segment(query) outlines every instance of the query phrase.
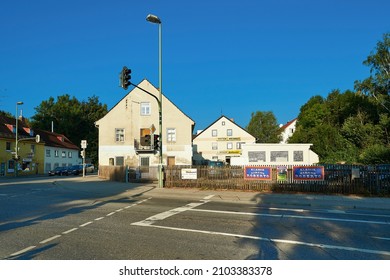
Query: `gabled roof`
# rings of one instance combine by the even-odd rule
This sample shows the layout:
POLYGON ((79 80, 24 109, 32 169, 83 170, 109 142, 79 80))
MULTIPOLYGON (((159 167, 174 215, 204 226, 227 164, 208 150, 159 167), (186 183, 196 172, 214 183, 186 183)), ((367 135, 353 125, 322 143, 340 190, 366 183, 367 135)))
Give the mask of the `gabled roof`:
POLYGON ((40 135, 41 141, 45 142, 45 146, 55 147, 62 148, 77 150, 80 150, 80 148, 71 142, 67 137, 62 134, 60 134, 43 130, 38 129, 34 131, 40 135))
POLYGON ((194 137, 193 136, 193 140, 195 139, 206 131, 212 126, 216 123, 223 118, 224 118, 228 121, 236 126, 250 135, 255 138, 254 136, 250 134, 247 130, 243 128, 239 125, 237 124, 233 121, 224 115, 220 115, 222 116, 220 117, 212 123, 198 134, 194 137))
POLYGON ((288 122, 284 125, 280 127, 281 130, 285 130, 287 128, 297 120, 297 118, 294 119, 288 122))
MULTIPOLYGON (((170 103, 174 106, 184 115, 194 123, 193 127, 194 129, 195 123, 196 122, 185 113, 174 103, 165 95, 162 93, 163 98, 167 99, 170 103)), ((135 86, 134 88, 130 90, 127 94, 123 96, 123 98, 118 101, 106 114, 106 115, 101 118, 101 119, 106 117, 105 116, 109 114, 113 109, 133 91, 137 89, 135 86)), ((139 83, 138 84, 139 87, 144 81, 148 83, 157 90, 159 89, 153 85, 149 80, 145 78, 139 83)), ((96 124, 100 119, 94 123, 96 124)), ((146 92, 145 94, 147 94, 146 92)))
MULTIPOLYGON (((0 137, 4 138, 13 139, 15 140, 15 134, 13 130, 16 125, 16 121, 15 118, 11 118, 3 115, 0 115, 0 137)), ((19 138, 23 138, 32 137, 30 133, 30 128, 28 124, 26 123, 25 119, 18 119, 18 136, 19 138), (28 129, 23 129, 26 128, 28 129)))

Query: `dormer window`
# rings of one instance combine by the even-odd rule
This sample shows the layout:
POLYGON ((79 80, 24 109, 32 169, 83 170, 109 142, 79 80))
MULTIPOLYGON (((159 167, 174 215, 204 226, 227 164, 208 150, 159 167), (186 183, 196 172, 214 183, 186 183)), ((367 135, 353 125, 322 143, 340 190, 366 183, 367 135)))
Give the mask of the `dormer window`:
POLYGON ((64 142, 64 136, 60 135, 62 136, 57 136, 57 139, 62 142, 64 142))

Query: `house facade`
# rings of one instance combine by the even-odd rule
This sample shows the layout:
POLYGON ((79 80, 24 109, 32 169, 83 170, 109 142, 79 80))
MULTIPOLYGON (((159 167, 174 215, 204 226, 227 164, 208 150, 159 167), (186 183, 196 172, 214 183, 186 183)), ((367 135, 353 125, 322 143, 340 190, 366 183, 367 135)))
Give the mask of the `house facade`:
POLYGON ((295 131, 296 128, 297 118, 296 118, 292 120, 283 125, 280 126, 281 134, 282 139, 281 139, 280 143, 283 144, 284 144, 288 143, 288 139, 292 136, 295 131))
POLYGON ((57 167, 77 165, 83 163, 79 155, 80 148, 73 143, 65 136, 61 134, 56 133, 43 130, 36 130, 36 133, 40 135, 41 141, 45 144, 44 149, 44 173, 46 174, 57 167))
POLYGON ((204 164, 208 161, 221 161, 225 163, 230 164, 232 158, 240 157, 242 150, 242 144, 255 143, 255 137, 250 134, 244 129, 238 125, 232 120, 225 116, 221 116, 203 131, 197 134, 193 140, 194 158, 194 164, 204 164))
POLYGON ((273 144, 259 143, 254 144, 246 144, 242 145, 242 154, 240 158, 233 158, 231 164, 234 165, 310 165, 315 164, 319 162, 319 158, 317 154, 310 149, 313 144, 283 144, 277 143, 273 144))
MULTIPOLYGON (((139 167, 147 169, 151 166, 158 166, 159 162, 159 156, 158 149, 154 148, 154 140, 159 134, 159 108, 156 98, 159 98, 159 91, 149 81, 145 79, 137 86, 143 89, 135 88, 132 90, 123 98, 102 118, 94 123, 99 130, 99 166, 113 165, 118 166, 139 167)), ((195 123, 164 95, 162 95, 162 139, 158 139, 162 144, 162 151, 163 165, 190 165, 192 161, 192 133, 195 123)))
POLYGON ((19 176, 35 174, 44 174, 44 143, 40 142, 38 144, 35 140, 37 133, 32 129, 28 125, 23 118, 18 119, 18 160, 15 159, 16 137, 16 119, 4 116, 0 116, 0 176, 19 176))

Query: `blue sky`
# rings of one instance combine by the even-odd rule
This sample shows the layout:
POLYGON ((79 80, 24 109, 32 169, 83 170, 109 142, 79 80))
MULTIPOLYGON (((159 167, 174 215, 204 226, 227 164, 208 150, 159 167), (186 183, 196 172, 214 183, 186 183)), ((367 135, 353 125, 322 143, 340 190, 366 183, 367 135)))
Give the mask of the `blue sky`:
POLYGON ((15 103, 23 100, 23 116, 30 117, 35 114, 35 108, 43 101, 66 93, 82 101, 95 94, 110 109, 127 93, 118 86, 118 75, 124 65, 132 69, 132 82, 137 83, 146 78, 158 87, 158 26, 144 20, 149 13, 155 14, 162 20, 163 40, 163 93, 185 113, 196 122, 196 129, 205 128, 223 114, 233 119, 244 128, 249 122, 253 111, 273 111, 279 123, 285 123, 298 116, 301 107, 314 95, 326 96, 334 89, 346 90, 353 89, 354 81, 369 77, 369 68, 361 64, 382 38, 383 33, 390 32, 390 1, 382 0, 335 0, 304 1, 282 0, 265 1, 261 0, 199 0, 193 1, 165 0, 111 0, 71 0, 63 1, 41 0, 2 0, 0 4, 0 109, 15 114, 15 103))

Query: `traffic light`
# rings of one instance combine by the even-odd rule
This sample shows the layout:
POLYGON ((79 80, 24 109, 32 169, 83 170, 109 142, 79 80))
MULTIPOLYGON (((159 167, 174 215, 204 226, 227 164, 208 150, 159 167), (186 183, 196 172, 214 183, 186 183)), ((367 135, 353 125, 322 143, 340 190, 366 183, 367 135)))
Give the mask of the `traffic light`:
POLYGON ((151 146, 151 135, 148 134, 142 137, 141 138, 141 145, 144 146, 151 146))
POLYGON ((155 150, 159 150, 160 144, 160 139, 159 135, 155 134, 154 136, 154 140, 153 145, 154 143, 154 148, 155 150))
POLYGON ((120 74, 120 85, 123 89, 127 90, 128 86, 132 85, 131 84, 130 80, 131 78, 131 69, 129 69, 125 66, 124 66, 120 74))

